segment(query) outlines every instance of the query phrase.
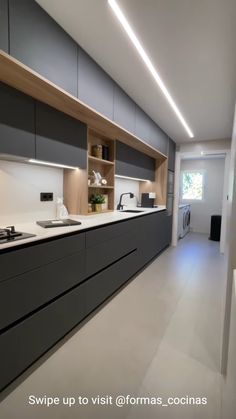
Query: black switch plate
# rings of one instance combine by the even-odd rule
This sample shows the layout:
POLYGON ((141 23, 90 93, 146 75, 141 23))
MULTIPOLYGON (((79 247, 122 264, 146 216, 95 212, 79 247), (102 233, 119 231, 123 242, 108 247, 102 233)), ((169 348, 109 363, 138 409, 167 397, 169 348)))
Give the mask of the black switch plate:
POLYGON ((53 193, 49 192, 41 192, 40 195, 40 201, 53 201, 53 193))

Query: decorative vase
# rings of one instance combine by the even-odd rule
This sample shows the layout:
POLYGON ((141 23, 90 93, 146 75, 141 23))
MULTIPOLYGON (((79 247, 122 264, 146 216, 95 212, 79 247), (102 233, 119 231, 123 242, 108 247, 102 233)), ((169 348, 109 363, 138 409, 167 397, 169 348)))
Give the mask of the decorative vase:
POLYGON ((94 204, 95 210, 97 212, 101 212, 102 210, 102 204, 94 204))

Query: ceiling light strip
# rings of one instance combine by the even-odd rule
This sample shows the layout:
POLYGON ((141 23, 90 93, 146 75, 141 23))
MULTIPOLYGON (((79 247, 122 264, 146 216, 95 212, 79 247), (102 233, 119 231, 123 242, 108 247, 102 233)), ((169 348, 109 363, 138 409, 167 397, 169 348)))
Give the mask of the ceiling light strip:
POLYGON ((137 37, 116 1, 117 0, 108 0, 108 2, 127 34, 143 60, 152 75, 172 108, 176 114, 181 123, 187 132, 190 138, 194 138, 194 135, 177 106, 171 95, 165 85, 152 63, 137 37))

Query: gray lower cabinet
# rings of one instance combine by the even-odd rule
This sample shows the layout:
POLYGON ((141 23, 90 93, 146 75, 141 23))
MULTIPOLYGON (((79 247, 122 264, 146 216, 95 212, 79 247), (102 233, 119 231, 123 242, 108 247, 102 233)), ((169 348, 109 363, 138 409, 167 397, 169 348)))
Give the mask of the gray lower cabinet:
POLYGON ((85 290, 83 285, 81 285, 66 294, 24 320, 0 335, 0 364, 1 368, 0 381, 0 390, 6 386, 41 356, 74 327, 85 317, 85 290))
POLYGON ((45 265, 79 252, 85 248, 85 233, 81 233, 77 234, 50 240, 52 241, 45 241, 33 243, 26 247, 18 248, 7 251, 0 254, 0 282, 33 270, 45 265))
POLYGON ((113 81, 105 71, 83 50, 79 47, 78 64, 78 98, 86 104, 107 117, 112 120, 113 118, 114 85, 113 81))
POLYGON ((40 102, 36 102, 36 158, 40 160, 78 167, 85 170, 87 163, 87 126, 83 123, 47 105, 40 102))
POLYGON ((74 286, 79 284, 85 277, 85 249, 64 258, 42 266, 41 267, 22 274, 0 283, 0 330, 12 324, 47 303, 74 286))
POLYGON ((140 269, 167 246, 170 242, 172 217, 167 216, 167 210, 135 218, 46 242, 29 246, 21 249, 4 252, 0 254, 0 325, 1 329, 0 338, 0 390, 4 388, 90 313, 117 290, 140 269))
POLYGON ((137 178, 138 179, 143 179, 153 181, 155 180, 155 160, 149 156, 134 149, 119 141, 116 141, 116 174, 119 175, 137 178))
POLYGON ((8 39, 8 0, 0 0, 0 49, 8 53, 9 40, 8 39))
POLYGON ((88 314, 103 302, 107 298, 111 295, 128 280, 131 276, 135 274, 137 270, 136 267, 137 250, 135 250, 128 255, 127 255, 111 266, 100 273, 94 276, 85 283, 86 295, 86 300, 85 306, 86 314, 88 314))
POLYGON ((135 104, 129 96, 116 84, 115 83, 114 92, 114 122, 115 122, 119 125, 127 130, 132 133, 135 133, 135 104))
POLYGON ((138 248, 138 254, 137 263, 139 264, 139 268, 143 267, 147 263, 165 248, 169 243, 168 235, 166 230, 167 220, 167 211, 165 210, 155 213, 151 214, 147 216, 140 217, 140 220, 137 220, 137 227, 136 225, 138 248))
POLYGON ((35 126, 34 121, 35 111, 34 100, 30 97, 0 82, 0 110, 1 108, 0 117, 0 154, 7 154, 29 158, 35 158, 35 126))
POLYGON ((176 145, 174 141, 169 138, 168 155, 168 170, 175 171, 175 161, 176 145))
POLYGON ((10 42, 10 54, 60 87, 77 97, 77 44, 34 0, 9 0, 10 42))

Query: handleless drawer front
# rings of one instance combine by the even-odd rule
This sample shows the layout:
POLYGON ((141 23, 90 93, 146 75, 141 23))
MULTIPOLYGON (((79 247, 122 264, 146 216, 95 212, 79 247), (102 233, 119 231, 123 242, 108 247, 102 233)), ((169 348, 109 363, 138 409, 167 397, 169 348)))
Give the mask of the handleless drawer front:
POLYGON ((60 339, 82 320, 85 316, 85 301, 84 286, 80 285, 75 289, 46 307, 10 329, 6 332, 1 334, 0 339, 0 391, 14 379, 56 343, 60 339))
POLYGON ((0 282, 7 279, 23 273, 65 257, 77 252, 85 248, 85 233, 81 233, 76 235, 53 240, 49 242, 44 242, 30 246, 30 247, 17 250, 13 250, 6 253, 0 254, 0 282))
POLYGON ((82 251, 36 269, 2 282, 0 284, 0 330, 8 326, 53 299, 82 281, 85 277, 85 250, 82 251))
POLYGON ((104 301, 107 298, 111 295, 134 274, 136 273, 136 262, 137 252, 136 250, 130 254, 126 256, 116 263, 98 274, 94 276, 85 283, 86 293, 86 314, 88 314, 104 301))
POLYGON ((103 228, 89 232, 86 237, 86 243, 87 247, 86 254, 86 271, 87 277, 95 273, 113 263, 136 248, 136 244, 135 235, 133 230, 130 225, 121 223, 116 225, 103 228))

